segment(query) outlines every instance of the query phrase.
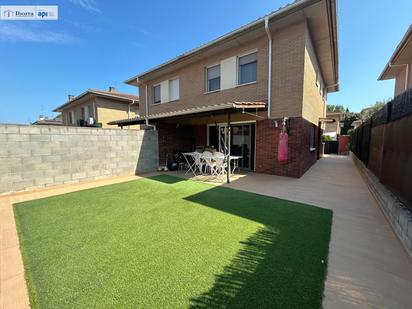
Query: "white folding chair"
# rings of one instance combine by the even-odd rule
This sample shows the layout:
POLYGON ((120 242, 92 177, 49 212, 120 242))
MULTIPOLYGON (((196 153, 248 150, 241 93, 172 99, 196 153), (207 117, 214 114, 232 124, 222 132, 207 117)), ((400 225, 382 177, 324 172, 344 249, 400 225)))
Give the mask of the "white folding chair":
POLYGON ((210 174, 213 174, 216 164, 213 159, 213 154, 209 151, 204 151, 201 156, 201 158, 203 161, 205 165, 205 172, 206 170, 206 173, 209 168, 210 174))
POLYGON ((226 172, 227 167, 227 163, 225 157, 222 153, 216 153, 214 157, 215 166, 213 175, 217 177, 218 178, 220 178, 226 175, 227 171, 226 172))

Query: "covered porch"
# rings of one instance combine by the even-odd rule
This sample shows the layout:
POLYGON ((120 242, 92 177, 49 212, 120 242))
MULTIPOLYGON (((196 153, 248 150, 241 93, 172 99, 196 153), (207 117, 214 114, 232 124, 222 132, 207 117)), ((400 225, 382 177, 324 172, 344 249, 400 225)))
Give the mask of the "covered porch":
MULTIPOLYGON (((238 102, 233 102, 209 106, 153 115, 145 117, 114 122, 121 127, 134 124, 146 124, 147 129, 155 128, 158 132, 159 154, 159 167, 165 167, 169 170, 187 170, 189 165, 182 154, 193 152, 203 153, 205 151, 225 155, 226 162, 230 162, 231 157, 236 156, 236 171, 254 171, 256 164, 256 122, 267 117, 267 101, 251 102, 238 102)), ((234 166, 228 166, 230 172, 234 166)))

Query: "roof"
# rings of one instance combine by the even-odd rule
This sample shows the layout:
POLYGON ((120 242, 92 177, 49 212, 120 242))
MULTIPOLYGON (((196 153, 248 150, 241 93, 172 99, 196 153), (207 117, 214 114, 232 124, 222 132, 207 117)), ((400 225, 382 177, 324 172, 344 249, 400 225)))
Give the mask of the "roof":
POLYGON ((53 110, 55 112, 59 112, 73 104, 76 104, 78 100, 82 99, 88 95, 92 95, 116 100, 120 103, 125 103, 129 104, 134 102, 139 101, 139 96, 125 93, 113 92, 94 89, 88 89, 88 90, 84 92, 70 100, 53 110))
POLYGON ((347 114, 344 112, 327 112, 326 114, 326 118, 333 117, 339 117, 340 120, 343 120, 345 115, 347 114))
POLYGON ((405 65, 411 61, 412 55, 412 26, 411 24, 401 40, 379 77, 378 80, 384 80, 391 79, 395 78, 401 69, 399 66, 405 65))
MULTIPOLYGON (((206 112, 218 111, 236 109, 258 109, 267 108, 267 99, 263 100, 250 102, 238 102, 236 101, 196 107, 174 111, 169 112, 157 113, 152 114, 148 115, 148 119, 151 120, 167 118, 201 113, 206 112)), ((138 117, 118 120, 109 122, 108 125, 128 125, 138 123, 142 123, 145 121, 145 117, 138 117)))
POLYGON ((61 119, 40 119, 32 123, 32 125, 63 125, 63 120, 61 119))
MULTIPOLYGON (((327 22, 330 28, 326 35, 330 41, 326 44, 319 43, 324 47, 328 45, 331 49, 331 54, 327 56, 328 61, 332 62, 334 81, 329 83, 328 92, 337 91, 338 89, 338 57, 337 34, 337 9, 336 0, 295 0, 295 1, 268 14, 237 29, 219 37, 209 42, 180 55, 151 69, 141 73, 126 80, 124 83, 137 86, 142 79, 142 77, 148 74, 164 68, 181 62, 184 60, 201 53, 222 43, 233 39, 242 34, 252 30, 255 28, 263 28, 267 18, 270 21, 288 16, 311 5, 325 1, 326 5, 326 10, 328 15, 327 22)), ((316 31, 312 34, 316 36, 316 31)), ((323 38, 326 36, 322 34, 323 38)))

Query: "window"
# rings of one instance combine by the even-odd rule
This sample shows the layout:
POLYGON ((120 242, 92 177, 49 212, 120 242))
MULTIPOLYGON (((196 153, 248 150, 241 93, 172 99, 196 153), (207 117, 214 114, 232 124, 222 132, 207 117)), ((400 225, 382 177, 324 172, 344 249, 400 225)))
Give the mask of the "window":
POLYGON ((70 111, 68 114, 69 118, 69 124, 74 124, 75 122, 74 111, 70 111))
POLYGON ((169 101, 172 101, 179 100, 179 79, 175 79, 173 80, 169 80, 169 101))
POLYGON ((257 52, 241 57, 238 58, 238 85, 254 82, 257 80, 257 52))
POLYGON ((156 104, 161 102, 161 89, 160 85, 155 85, 157 86, 153 86, 153 102, 156 104))
POLYGON ((316 130, 315 126, 312 125, 311 127, 310 136, 310 151, 312 151, 316 149, 315 140, 316 130))
POLYGON ((88 113, 89 117, 93 117, 94 119, 93 105, 88 105, 87 109, 88 107, 88 113))
POLYGON ((81 119, 86 120, 87 116, 86 111, 87 113, 86 108, 87 107, 82 107, 81 110, 81 119))
POLYGON ((206 87, 207 92, 216 91, 216 90, 220 90, 220 65, 217 65, 206 69, 207 84, 206 87))

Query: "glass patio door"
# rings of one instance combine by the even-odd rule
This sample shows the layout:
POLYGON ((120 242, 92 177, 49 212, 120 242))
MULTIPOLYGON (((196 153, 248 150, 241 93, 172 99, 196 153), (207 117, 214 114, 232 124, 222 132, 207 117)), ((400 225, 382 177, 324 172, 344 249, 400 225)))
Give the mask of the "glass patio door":
POLYGON ((231 155, 238 156, 242 156, 242 159, 239 160, 239 167, 245 169, 251 169, 251 159, 252 139, 251 124, 242 124, 240 125, 231 125, 231 155))
MULTIPOLYGON (((254 135, 254 124, 235 124, 231 125, 231 155, 242 156, 242 159, 239 160, 239 167, 243 169, 253 169, 254 135)), ((216 126, 209 126, 209 136, 208 145, 213 146, 219 151, 223 153, 226 153, 227 133, 226 135, 227 126, 223 124, 216 126)))

